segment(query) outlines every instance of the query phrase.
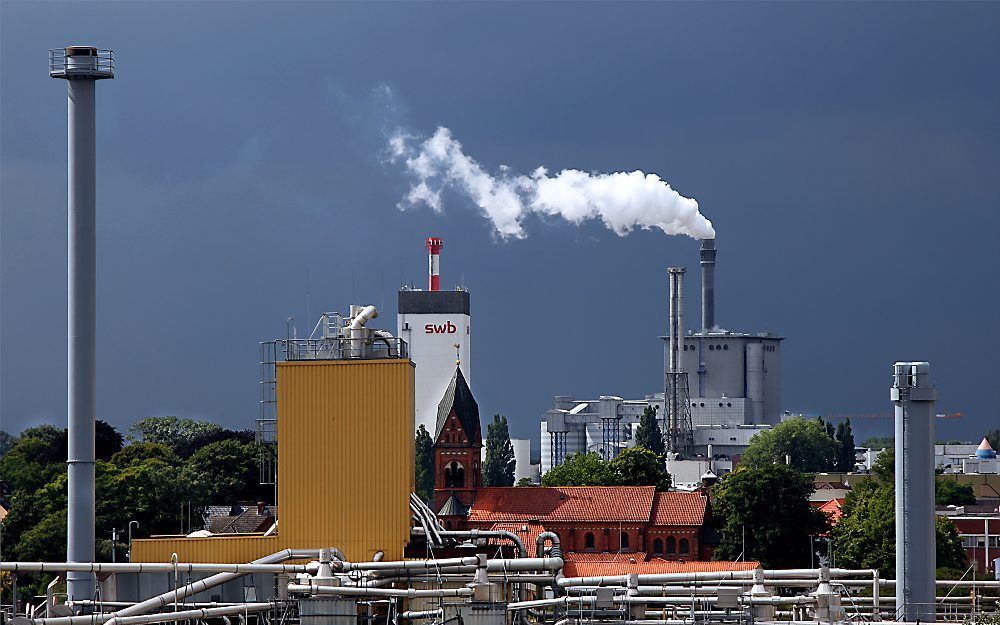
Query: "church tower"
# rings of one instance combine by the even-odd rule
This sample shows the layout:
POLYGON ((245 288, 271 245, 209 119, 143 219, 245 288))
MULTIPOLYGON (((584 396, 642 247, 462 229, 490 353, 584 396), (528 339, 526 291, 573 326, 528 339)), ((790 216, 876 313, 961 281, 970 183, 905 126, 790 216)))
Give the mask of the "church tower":
POLYGON ((435 482, 434 500, 435 509, 447 527, 457 528, 456 523, 463 523, 474 500, 476 489, 482 486, 481 461, 482 440, 478 407, 461 369, 457 367, 438 406, 434 434, 435 482))

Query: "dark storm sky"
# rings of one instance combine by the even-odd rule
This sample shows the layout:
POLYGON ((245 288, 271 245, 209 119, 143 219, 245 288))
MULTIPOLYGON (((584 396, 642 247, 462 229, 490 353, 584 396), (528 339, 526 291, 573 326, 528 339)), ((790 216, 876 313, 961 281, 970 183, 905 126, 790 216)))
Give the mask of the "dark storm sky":
POLYGON ((444 124, 487 169, 652 170, 699 203, 718 231, 718 322, 730 329, 784 334, 783 406, 808 413, 887 412, 890 364, 897 359, 930 359, 941 394, 939 410, 965 414, 941 427, 938 435, 976 438, 999 422, 995 398, 1000 296, 996 234, 1000 226, 1000 3, 730 3, 624 4, 2 3, 2 54, 2 363, 1 428, 15 433, 30 424, 64 421, 66 312, 65 85, 46 76, 46 49, 81 42, 115 49, 119 76, 98 85, 98 416, 122 427, 143 416, 174 414, 250 428, 256 415, 258 341, 283 335, 286 316, 294 315, 302 332, 321 309, 344 309, 350 303, 385 305, 382 326, 395 329, 395 292, 402 279, 423 283, 426 264, 422 242, 430 234, 445 238, 442 272, 446 286, 463 277, 472 292, 474 389, 484 414, 506 413, 516 436, 537 436, 537 420, 556 394, 641 396, 662 387, 660 335, 666 326, 666 265, 688 265, 688 294, 697 294, 697 243, 648 231, 621 238, 601 226, 530 220, 524 240, 497 241, 485 219, 462 196, 445 195, 445 214, 395 208, 410 182, 402 171, 381 161, 385 129, 399 125, 425 135, 444 124))

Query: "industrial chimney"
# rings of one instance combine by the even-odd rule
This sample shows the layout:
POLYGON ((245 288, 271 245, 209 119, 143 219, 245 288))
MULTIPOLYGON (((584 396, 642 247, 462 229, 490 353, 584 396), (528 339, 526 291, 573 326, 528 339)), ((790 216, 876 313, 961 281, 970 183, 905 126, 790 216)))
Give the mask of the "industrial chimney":
POLYGON ((440 252, 443 246, 443 239, 434 237, 427 237, 426 244, 429 255, 429 291, 440 291, 440 252))
POLYGON ((686 270, 684 267, 668 267, 669 289, 668 360, 665 374, 664 403, 666 414, 666 446, 668 451, 678 454, 690 453, 691 437, 688 378, 681 359, 684 342, 683 304, 684 298, 683 283, 686 270))
POLYGON ((930 382, 929 362, 896 362, 893 367, 893 383, 889 394, 895 408, 895 480, 896 612, 898 620, 910 622, 935 622, 935 584, 936 562, 934 517, 935 513, 934 451, 935 413, 934 409, 937 392, 930 382))
POLYGON ((702 303, 702 331, 706 333, 715 327, 715 305, 714 290, 715 282, 714 278, 716 255, 715 238, 701 240, 700 255, 702 285, 701 289, 702 303))
MULTIPOLYGON (((68 378, 68 457, 67 560, 71 562, 93 562, 95 558, 95 332, 96 317, 95 294, 95 206, 96 202, 95 85, 97 80, 114 78, 113 51, 87 46, 73 46, 49 51, 50 77, 67 80, 68 90, 68 378)), ((93 599, 95 587, 93 573, 69 572, 66 577, 69 601, 93 599)))

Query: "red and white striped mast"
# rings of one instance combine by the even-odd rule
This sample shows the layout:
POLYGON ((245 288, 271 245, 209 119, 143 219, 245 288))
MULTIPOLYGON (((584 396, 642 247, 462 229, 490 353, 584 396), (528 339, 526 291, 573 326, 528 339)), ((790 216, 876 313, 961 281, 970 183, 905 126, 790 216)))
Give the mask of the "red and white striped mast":
POLYGON ((426 244, 429 254, 429 291, 440 291, 440 252, 443 245, 443 239, 435 237, 427 237, 426 244))

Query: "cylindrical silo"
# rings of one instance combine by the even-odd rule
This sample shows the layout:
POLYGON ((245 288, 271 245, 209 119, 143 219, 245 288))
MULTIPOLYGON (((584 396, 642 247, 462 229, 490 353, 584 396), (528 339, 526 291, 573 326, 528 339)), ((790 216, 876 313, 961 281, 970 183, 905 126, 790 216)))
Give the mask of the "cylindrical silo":
POLYGON ((746 397, 750 403, 752 424, 760 424, 764 422, 764 399, 765 393, 764 374, 765 370, 764 363, 764 345, 759 342, 751 342, 746 344, 745 352, 746 364, 746 382, 747 386, 746 397))
POLYGON ((896 558, 896 610, 898 621, 934 622, 935 618, 935 584, 936 560, 934 519, 935 515, 934 449, 935 415, 934 409, 937 392, 930 382, 929 362, 896 362, 893 369, 893 379, 890 396, 895 408, 895 498, 896 558))

